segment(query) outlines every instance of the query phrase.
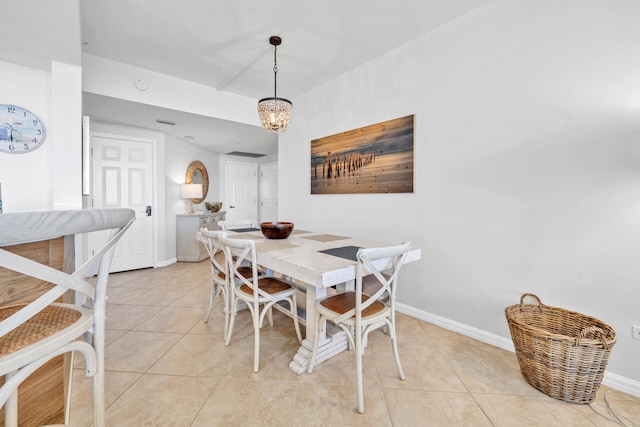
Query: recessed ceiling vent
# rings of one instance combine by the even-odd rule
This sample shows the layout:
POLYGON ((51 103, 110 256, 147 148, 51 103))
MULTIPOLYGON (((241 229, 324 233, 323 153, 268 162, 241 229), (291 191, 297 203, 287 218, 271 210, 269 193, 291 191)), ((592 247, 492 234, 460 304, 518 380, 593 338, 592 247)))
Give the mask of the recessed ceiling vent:
POLYGON ((173 126, 177 123, 167 120, 161 119, 157 119, 156 122, 159 123, 173 126))
POLYGON ((240 156, 253 158, 257 158, 265 156, 264 154, 260 154, 244 152, 235 151, 227 153, 227 155, 240 156))

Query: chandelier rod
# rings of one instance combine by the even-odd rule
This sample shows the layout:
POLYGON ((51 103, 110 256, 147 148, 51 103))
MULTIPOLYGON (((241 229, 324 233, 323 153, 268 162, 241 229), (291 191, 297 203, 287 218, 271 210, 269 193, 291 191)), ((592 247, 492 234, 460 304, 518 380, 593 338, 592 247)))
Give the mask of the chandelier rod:
POLYGON ((277 65, 277 44, 274 44, 274 68, 273 66, 274 74, 274 99, 277 98, 277 74, 278 70, 277 65))

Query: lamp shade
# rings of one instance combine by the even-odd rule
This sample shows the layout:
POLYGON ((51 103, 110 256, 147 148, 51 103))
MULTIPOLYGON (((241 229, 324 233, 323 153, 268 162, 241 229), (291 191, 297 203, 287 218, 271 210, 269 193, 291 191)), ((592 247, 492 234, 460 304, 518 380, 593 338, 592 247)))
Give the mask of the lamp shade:
POLYGON ((181 184, 181 198, 186 199, 190 199, 194 198, 195 199, 202 198, 202 184, 181 184))

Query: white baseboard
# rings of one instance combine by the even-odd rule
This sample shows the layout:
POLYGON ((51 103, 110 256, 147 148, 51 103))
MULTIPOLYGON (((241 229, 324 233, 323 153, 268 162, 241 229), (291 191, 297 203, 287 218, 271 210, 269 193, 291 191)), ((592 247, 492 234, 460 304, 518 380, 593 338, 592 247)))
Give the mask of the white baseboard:
POLYGON ((177 262, 177 258, 173 258, 168 260, 163 261, 159 261, 157 265, 154 267, 164 267, 168 266, 177 262))
POLYGON ((611 372, 605 371, 603 379, 602 384, 622 392, 638 397, 640 397, 640 382, 627 378, 611 372))
MULTIPOLYGON (((434 314, 423 311, 402 303, 396 303, 397 311, 413 317, 461 334, 477 340, 511 352, 515 352, 513 344, 511 340, 492 333, 487 332, 434 314)), ((606 371, 605 372, 602 384, 612 388, 640 398, 640 382, 606 371)))

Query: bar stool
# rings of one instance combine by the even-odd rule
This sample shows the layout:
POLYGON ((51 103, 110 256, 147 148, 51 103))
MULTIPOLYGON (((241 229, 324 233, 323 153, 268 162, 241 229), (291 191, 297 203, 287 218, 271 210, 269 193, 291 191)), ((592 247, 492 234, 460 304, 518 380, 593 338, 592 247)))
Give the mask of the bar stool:
MULTIPOLYGON (((47 240, 65 236, 65 256, 73 257, 74 238, 76 234, 112 229, 108 242, 86 262, 72 273, 62 272, 0 248, 0 267, 8 269, 53 284, 51 288, 29 304, 18 304, 0 307, 0 375, 5 375, 5 382, 0 389, 0 404, 5 406, 5 427, 14 427, 18 425, 18 387, 31 374, 51 359, 62 354, 77 351, 84 355, 86 363, 86 375, 93 377, 94 426, 100 427, 105 425, 104 379, 104 348, 106 292, 109 270, 116 243, 131 225, 135 217, 134 211, 129 209, 106 209, 102 210, 62 211, 4 214, 0 216, 0 247, 22 243, 47 240), (76 304, 55 303, 68 291, 74 291, 76 299, 85 298, 76 304), (99 266, 96 286, 90 284, 83 279, 98 262, 99 266)), ((65 423, 69 422, 70 402, 68 398, 65 410, 65 423)))

